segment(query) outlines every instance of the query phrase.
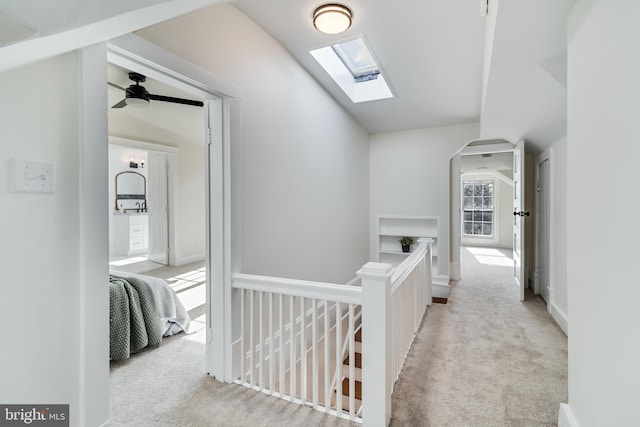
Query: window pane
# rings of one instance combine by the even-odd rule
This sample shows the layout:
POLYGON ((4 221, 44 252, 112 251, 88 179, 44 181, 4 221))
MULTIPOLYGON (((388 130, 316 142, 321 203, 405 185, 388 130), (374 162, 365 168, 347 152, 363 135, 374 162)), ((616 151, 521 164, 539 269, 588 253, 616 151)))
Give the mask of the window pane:
POLYGON ((482 188, 482 184, 478 184, 474 185, 474 195, 477 196, 482 196, 483 193, 482 188))
POLYGON ((479 209, 483 207, 483 198, 481 197, 474 197, 473 200, 473 208, 479 209))
POLYGON ((473 214, 473 221, 479 222, 483 220, 483 215, 482 211, 474 211, 473 214))
POLYGON ((491 224, 492 220, 493 212, 489 211, 485 211, 484 213, 483 211, 483 219, 481 219, 485 222, 490 222, 491 224))
POLYGON ((482 227, 483 229, 483 235, 490 236, 492 235, 492 224, 490 224, 484 223, 482 227))
POLYGON ((476 234, 481 235, 482 233, 482 224, 480 223, 473 223, 473 234, 476 234))
POLYGON ((463 216, 464 214, 464 221, 471 221, 473 218, 473 212, 471 211, 464 211, 463 216))
POLYGON ((482 207, 486 209, 487 208, 493 208, 492 197, 483 197, 482 200, 482 207))
POLYGON ((473 229, 472 227, 472 223, 470 222, 464 222, 464 234, 472 234, 473 229))
POLYGON ((464 197, 464 207, 465 209, 469 208, 473 208, 473 197, 464 197))
POLYGON ((492 196, 493 194, 493 185, 492 183, 488 183, 483 186, 483 195, 486 196, 492 196))
POLYGON ((465 183, 463 192, 464 196, 472 196, 473 194, 473 185, 469 184, 470 183, 465 183))

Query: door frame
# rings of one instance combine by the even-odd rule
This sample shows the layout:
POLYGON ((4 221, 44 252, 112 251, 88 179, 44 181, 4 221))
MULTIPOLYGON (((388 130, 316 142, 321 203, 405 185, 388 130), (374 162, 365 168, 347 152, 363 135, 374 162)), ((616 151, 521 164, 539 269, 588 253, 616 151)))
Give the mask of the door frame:
POLYGON ((206 372, 220 381, 231 381, 231 360, 230 356, 231 340, 231 266, 231 182, 231 176, 229 103, 231 98, 239 98, 240 89, 221 80, 197 66, 136 35, 129 34, 107 42, 107 61, 189 92, 205 100, 205 127, 203 131, 205 153, 209 152, 214 145, 216 152, 225 154, 217 156, 205 156, 206 178, 206 224, 207 228, 206 251, 207 281, 206 285, 207 297, 206 372), (217 115, 213 120, 211 112, 217 115))
MULTIPOLYGON (((461 148, 452 158, 450 164, 450 191, 451 195, 450 202, 450 222, 451 260, 450 272, 452 280, 460 280, 461 276, 460 251, 462 244, 462 232, 461 228, 462 220, 461 192, 460 157, 464 155, 493 154, 508 152, 512 153, 516 151, 516 145, 502 139, 492 139, 490 140, 474 140, 470 141, 461 148)), ((524 251, 522 255, 523 261, 525 258, 524 251)))
POLYGON ((496 140, 473 140, 468 142, 459 150, 455 153, 450 162, 450 267, 450 276, 452 280, 460 280, 461 274, 460 252, 462 243, 462 234, 461 177, 460 158, 464 155, 493 154, 514 151, 515 146, 505 140, 498 139, 496 140))
MULTIPOLYGON (((142 151, 158 153, 165 156, 168 164, 167 185, 167 198, 170 211, 174 209, 175 201, 174 189, 177 178, 175 174, 176 168, 176 154, 179 150, 175 147, 167 146, 146 141, 112 136, 110 135, 108 139, 110 145, 136 149, 142 151)), ((168 265, 172 265, 172 257, 175 264, 175 252, 173 249, 175 245, 175 225, 173 212, 167 215, 168 251, 168 265)))
POLYGON ((534 274, 534 293, 540 293, 537 271, 537 266, 541 260, 538 259, 540 250, 545 250, 549 252, 548 277, 548 289, 549 287, 547 306, 547 311, 551 313, 551 308, 553 304, 553 285, 554 271, 555 245, 551 244, 551 238, 554 234, 555 226, 553 219, 554 213, 554 206, 553 199, 554 195, 553 152, 553 148, 547 148, 535 158, 535 174, 536 186, 539 180, 539 169, 541 164, 547 160, 549 163, 549 171, 547 184, 549 205, 548 237, 547 241, 548 247, 541 249, 540 238, 539 220, 542 216, 539 211, 538 194, 536 190, 536 196, 535 213, 536 219, 534 225, 535 229, 534 233, 535 237, 535 254, 534 267, 536 271, 534 274))

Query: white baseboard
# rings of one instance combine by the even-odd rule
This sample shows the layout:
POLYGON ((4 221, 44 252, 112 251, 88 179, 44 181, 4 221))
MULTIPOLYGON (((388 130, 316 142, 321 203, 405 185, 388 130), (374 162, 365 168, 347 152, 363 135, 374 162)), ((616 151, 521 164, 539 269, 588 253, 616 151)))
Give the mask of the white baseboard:
POLYGON ((206 254, 198 254, 191 256, 187 257, 183 257, 176 255, 175 262, 174 266, 180 266, 191 263, 204 260, 206 258, 206 254))
POLYGON ((549 312, 552 317, 560 327, 568 337, 568 319, 566 314, 561 311, 552 303, 549 306, 549 312))
POLYGON ((558 420, 558 427, 580 427, 569 405, 567 404, 561 403, 560 406, 558 420))
POLYGON ((439 298, 448 298, 450 293, 450 285, 437 283, 433 282, 435 283, 432 283, 432 297, 439 298))

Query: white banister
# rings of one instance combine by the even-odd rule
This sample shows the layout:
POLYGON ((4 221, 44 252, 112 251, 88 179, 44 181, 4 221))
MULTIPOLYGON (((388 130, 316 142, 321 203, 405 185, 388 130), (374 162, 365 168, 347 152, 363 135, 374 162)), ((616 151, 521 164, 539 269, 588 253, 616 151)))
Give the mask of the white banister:
POLYGON ((431 303, 431 252, 429 239, 418 239, 418 246, 395 270, 391 265, 371 262, 364 265, 349 284, 336 284, 252 275, 238 273, 233 275, 233 288, 240 306, 238 348, 240 359, 234 362, 238 383, 289 401, 370 426, 387 426, 391 416, 391 394, 427 306, 431 303), (356 334, 360 337, 362 349, 357 349, 356 334))
POLYGON ((390 264, 368 262, 357 273, 362 280, 363 298, 362 327, 363 331, 362 345, 363 355, 362 367, 363 399, 364 404, 363 413, 363 422, 372 427, 379 426, 386 427, 389 423, 391 415, 391 381, 390 366, 391 350, 389 341, 391 334, 391 305, 390 301, 391 291, 391 277, 394 271, 390 264))

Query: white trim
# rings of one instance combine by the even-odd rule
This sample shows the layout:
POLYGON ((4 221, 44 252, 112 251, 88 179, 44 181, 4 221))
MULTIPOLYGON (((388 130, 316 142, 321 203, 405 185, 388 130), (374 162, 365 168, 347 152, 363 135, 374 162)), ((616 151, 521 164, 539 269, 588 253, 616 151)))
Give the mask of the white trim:
POLYGON ((199 96, 205 100, 207 115, 205 134, 207 140, 204 148, 205 152, 216 151, 216 155, 206 157, 207 181, 206 195, 207 217, 207 252, 208 256, 207 297, 209 308, 207 319, 208 336, 206 362, 207 372, 220 381, 232 381, 230 375, 232 362, 229 349, 225 349, 226 344, 230 345, 231 325, 225 321, 230 320, 231 300, 230 261, 231 255, 230 244, 231 240, 230 197, 230 166, 231 162, 229 153, 230 133, 227 103, 229 96, 239 97, 240 92, 238 88, 221 80, 204 69, 181 58, 154 44, 132 34, 108 42, 107 55, 108 61, 199 96), (212 314, 216 315, 216 321, 212 322, 212 314), (215 112, 215 119, 210 114, 211 110, 215 112), (209 184, 216 184, 213 188, 209 184))
POLYGON ((462 232, 461 228, 462 222, 462 201, 460 192, 461 184, 460 156, 465 155, 469 155, 510 152, 516 152, 516 145, 502 139, 494 140, 473 140, 468 143, 452 156, 450 164, 450 202, 451 206, 450 215, 450 228, 449 233, 451 237, 450 246, 450 255, 451 253, 450 267, 457 269, 455 270, 450 270, 450 276, 455 280, 460 280, 461 276, 460 271, 460 249, 462 241, 462 232), (468 145, 482 142, 486 142, 486 145, 468 145))
POLYGON ((567 336, 568 336, 568 318, 566 314, 558 309, 556 305, 550 302, 547 306, 549 312, 552 317, 567 336))
POLYGON ((435 282, 436 278, 437 277, 433 277, 432 288, 432 297, 441 298, 448 298, 450 294, 451 286, 447 284, 437 283, 435 282))
POLYGON ((572 411, 569 404, 561 403, 560 406, 558 420, 558 427, 579 427, 579 424, 572 411))
POLYGON ((24 41, 0 48, 0 72, 58 55, 76 50, 112 39, 117 37, 203 8, 220 2, 223 0, 172 0, 119 15, 77 28, 60 33, 24 41))
POLYGON ((346 286, 342 284, 338 284, 272 277, 235 273, 233 276, 233 287, 235 288, 279 294, 290 295, 299 297, 320 299, 349 304, 362 304, 362 287, 346 286))
POLYGON ((108 42, 108 61, 127 69, 137 71, 152 79, 171 85, 194 95, 209 99, 213 97, 224 97, 241 98, 241 90, 239 86, 221 79, 207 70, 180 57, 134 34, 128 34, 108 42))
POLYGON ((78 144, 79 254, 79 331, 79 387, 77 412, 72 412, 71 417, 77 417, 77 425, 99 425, 109 421, 109 409, 108 332, 108 289, 102 285, 108 273, 108 225, 108 182, 104 179, 108 174, 108 158, 106 100, 104 85, 106 81, 106 50, 103 43, 83 49, 78 54, 78 144))
POLYGON ((195 262, 202 261, 206 259, 206 253, 200 253, 202 254, 198 254, 187 257, 182 257, 176 254, 175 265, 176 266, 180 266, 188 264, 195 262))
MULTIPOLYGON (((548 313, 551 313, 551 309, 554 305, 554 284, 555 262, 555 245, 550 241, 555 232, 554 216, 555 210, 553 200, 554 195, 553 190, 554 186, 553 161, 553 148, 547 148, 535 158, 535 195, 534 199, 535 203, 534 215, 536 219, 534 223, 534 263, 532 269, 534 280, 534 292, 540 293, 539 285, 536 273, 536 263, 540 261, 537 258, 539 241, 540 239, 538 232, 538 220, 540 212, 538 212, 538 197, 537 184, 539 181, 539 169, 541 164, 547 160, 549 163, 549 180, 548 184, 549 196, 549 222, 548 227, 549 237, 548 241, 549 259, 549 270, 548 274, 549 280, 548 286, 549 288, 547 306, 548 313)), ((562 327, 566 334, 566 327, 562 327)), ((566 315, 564 317, 566 324, 566 315)))

